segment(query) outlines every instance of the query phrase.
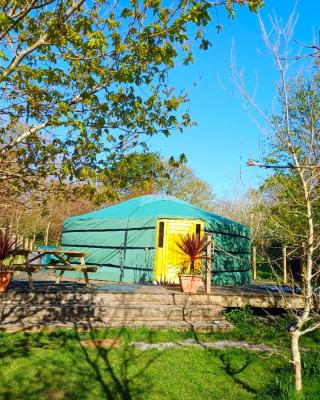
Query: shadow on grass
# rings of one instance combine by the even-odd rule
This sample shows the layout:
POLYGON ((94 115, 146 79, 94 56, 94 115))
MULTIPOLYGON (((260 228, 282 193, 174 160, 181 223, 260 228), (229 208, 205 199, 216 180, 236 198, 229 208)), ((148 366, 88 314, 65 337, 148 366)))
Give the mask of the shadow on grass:
MULTIPOLYGON (((75 328, 73 335, 63 331, 52 333, 40 332, 36 334, 15 334, 6 341, 4 334, 0 339, 1 347, 9 346, 8 352, 0 352, 2 368, 0 374, 2 385, 0 389, 0 398, 4 400, 32 399, 46 399, 53 400, 66 399, 70 400, 87 399, 117 399, 121 400, 142 399, 147 398, 146 394, 151 392, 152 387, 147 378, 147 372, 150 366, 161 356, 161 352, 154 352, 146 359, 141 352, 137 351, 126 342, 126 334, 122 344, 119 348, 111 349, 95 346, 88 348, 82 345, 82 339, 96 338, 96 333, 94 329, 90 332, 83 333, 75 328)), ((121 341, 122 337, 120 331, 117 336, 121 341)))
MULTIPOLYGON (((81 341, 81 332, 76 328, 77 339, 82 351, 87 364, 91 369, 104 394, 104 398, 109 400, 114 399, 128 400, 135 399, 137 400, 146 398, 146 393, 150 393, 152 388, 145 378, 148 368, 160 357, 160 353, 154 353, 153 357, 146 360, 142 353, 136 350, 129 343, 126 329, 121 329, 117 337, 122 343, 118 349, 109 349, 95 345, 91 349, 84 346, 81 341), (119 363, 115 369, 114 360, 112 356, 116 351, 119 363), (140 385, 136 384, 139 380, 142 384, 140 385), (133 365, 135 367, 133 372, 133 365)), ((93 328, 89 332, 90 338, 94 341, 96 336, 93 328)))
POLYGON ((120 344, 117 348, 102 348, 94 339, 110 337, 110 330, 102 328, 104 320, 116 319, 121 326, 121 320, 126 321, 126 307, 119 314, 115 306, 112 311, 106 310, 94 293, 34 293, 27 293, 6 294, 1 297, 0 310, 0 330, 19 328, 22 332, 9 333, 0 332, 0 358, 1 362, 0 377, 2 384, 0 388, 0 398, 4 400, 39 400, 43 399, 54 400, 101 399, 138 400, 146 398, 152 387, 147 378, 147 373, 151 365, 161 356, 161 352, 150 352, 147 357, 130 345, 130 334, 126 328, 111 329, 120 344), (92 340, 93 346, 85 347, 83 340, 92 340), (59 324, 71 329, 57 329, 59 324), (35 333, 27 332, 30 328, 38 329, 35 333), (96 322, 100 326, 98 331, 95 326, 96 322), (48 331, 51 325, 55 330, 48 331))
MULTIPOLYGON (((183 334, 170 333, 161 335, 146 329, 137 333, 125 328, 103 329, 105 321, 118 321, 120 326, 133 317, 126 305, 126 295, 118 295, 116 303, 101 300, 101 294, 88 291, 71 291, 67 286, 64 292, 48 292, 6 294, 0 297, 0 327, 18 327, 23 330, 29 327, 42 328, 39 332, 31 334, 27 332, 12 334, 0 333, 0 381, 0 399, 9 400, 62 400, 89 400, 114 399, 124 400, 154 398, 175 398, 180 400, 180 387, 183 382, 197 384, 196 393, 201 390, 199 380, 204 372, 208 378, 203 384, 210 382, 213 388, 220 370, 229 378, 225 381, 234 383, 235 391, 246 392, 249 398, 286 400, 290 397, 281 397, 285 390, 286 381, 279 387, 272 382, 265 390, 266 398, 256 391, 254 380, 247 376, 254 371, 257 354, 231 350, 218 350, 207 348, 203 340, 204 336, 198 334, 190 322, 190 332, 183 334), (182 361, 176 363, 176 371, 169 362, 174 363, 177 354, 165 353, 170 355, 165 363, 157 360, 166 352, 154 350, 142 352, 130 345, 138 336, 147 342, 166 339, 179 341, 183 338, 191 338, 202 347, 206 358, 203 369, 198 371, 189 354, 183 351, 179 353, 182 361), (119 340, 121 346, 114 348, 102 347, 96 339, 115 338, 119 340), (162 365, 163 370, 168 372, 162 376, 162 386, 169 390, 160 393, 157 370, 157 365, 162 365), (60 325, 71 328, 49 332, 43 327, 56 327, 60 325), (176 397, 174 397, 170 379, 176 373, 176 397), (207 373, 214 358, 218 358, 217 370, 207 373), (189 369, 184 377, 180 369, 187 364, 189 369), (92 340, 93 346, 87 347, 83 340, 92 340)), ((310 377, 320 377, 320 371, 310 359, 310 377)), ((320 388, 316 378, 310 378, 308 386, 313 385, 312 393, 319 394, 320 388)), ((245 324, 252 327, 252 322, 246 320, 245 324)), ((181 304, 181 309, 185 308, 188 304, 181 304)), ((282 374, 280 368, 275 375, 282 374)))
POLYGON ((225 373, 232 379, 234 383, 238 385, 244 389, 248 392, 256 394, 259 392, 250 386, 250 385, 242 380, 238 375, 243 372, 253 363, 254 359, 252 354, 247 353, 243 353, 241 357, 236 357, 233 355, 227 353, 219 352, 218 355, 222 364, 222 367, 225 373))

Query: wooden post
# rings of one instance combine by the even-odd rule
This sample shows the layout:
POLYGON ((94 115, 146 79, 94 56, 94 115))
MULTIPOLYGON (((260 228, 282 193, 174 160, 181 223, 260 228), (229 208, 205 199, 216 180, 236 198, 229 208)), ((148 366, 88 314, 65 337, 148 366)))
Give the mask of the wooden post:
POLYGON ((257 275, 256 260, 256 247, 252 247, 252 268, 253 276, 253 280, 256 280, 257 279, 257 275))
POLYGON ((287 284, 287 249, 285 245, 282 250, 282 258, 283 276, 283 283, 287 284))
POLYGON ((214 252, 214 245, 212 242, 212 234, 207 234, 206 237, 207 241, 206 258, 206 294, 210 294, 211 290, 211 272, 212 256, 212 252, 214 252))

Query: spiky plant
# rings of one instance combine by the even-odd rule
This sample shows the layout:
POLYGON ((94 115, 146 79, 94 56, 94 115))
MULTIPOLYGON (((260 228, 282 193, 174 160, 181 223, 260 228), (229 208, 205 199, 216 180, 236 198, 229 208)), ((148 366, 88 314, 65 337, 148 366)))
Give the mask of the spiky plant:
POLYGON ((208 245, 205 235, 201 239, 198 235, 192 234, 187 234, 180 237, 180 239, 177 243, 178 247, 181 251, 187 258, 188 263, 190 266, 190 275, 201 274, 201 262, 200 267, 196 265, 196 261, 204 259, 208 259, 203 254, 206 249, 208 245))
POLYGON ((3 260, 9 257, 14 256, 19 249, 21 249, 21 245, 17 243, 17 239, 11 236, 7 233, 2 231, 0 231, 0 270, 2 270, 3 264, 3 260))

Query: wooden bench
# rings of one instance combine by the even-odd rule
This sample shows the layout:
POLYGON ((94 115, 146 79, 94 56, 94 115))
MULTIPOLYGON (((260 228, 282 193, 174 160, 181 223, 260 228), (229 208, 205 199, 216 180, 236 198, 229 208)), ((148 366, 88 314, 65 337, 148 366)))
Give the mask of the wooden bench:
POLYGON ((94 266, 82 266, 72 265, 68 266, 62 265, 44 265, 45 269, 48 270, 60 271, 60 272, 56 277, 56 284, 60 284, 62 278, 65 271, 67 271, 82 272, 84 275, 84 279, 87 287, 91 287, 89 280, 88 272, 96 272, 98 267, 94 266))
POLYGON ((32 273, 36 273, 39 272, 40 268, 40 266, 36 265, 30 265, 26 263, 27 264, 14 264, 9 268, 12 269, 14 273, 15 271, 24 272, 28 274, 29 284, 30 289, 34 289, 34 285, 32 275, 32 273))
POLYGON ((85 261, 85 257, 87 253, 80 251, 76 251, 48 249, 39 249, 34 251, 26 250, 20 250, 17 254, 25 256, 25 264, 17 264, 13 266, 13 270, 20 271, 28 273, 29 279, 29 284, 30 288, 34 288, 32 273, 39 272, 40 268, 44 268, 47 270, 61 271, 56 276, 56 284, 60 284, 62 278, 65 271, 83 272, 85 282, 87 287, 91 287, 89 280, 88 272, 96 272, 98 266, 86 266, 85 261), (51 255, 56 263, 52 262, 52 264, 36 264, 33 262, 40 259, 45 255, 51 255), (79 259, 79 265, 70 263, 74 259, 79 259), (30 259, 28 256, 32 253, 38 253, 30 259))
POLYGON ((46 254, 51 255, 55 258, 56 263, 48 265, 42 265, 48 270, 60 271, 56 278, 56 283, 60 285, 60 283, 65 271, 83 272, 85 282, 87 287, 90 287, 88 272, 96 272, 97 268, 96 266, 86 266, 85 261, 85 256, 88 254, 82 251, 66 250, 43 250, 37 250, 38 254, 37 256, 30 259, 29 262, 31 262, 36 259, 46 254), (79 259, 79 265, 72 264, 71 260, 79 259))

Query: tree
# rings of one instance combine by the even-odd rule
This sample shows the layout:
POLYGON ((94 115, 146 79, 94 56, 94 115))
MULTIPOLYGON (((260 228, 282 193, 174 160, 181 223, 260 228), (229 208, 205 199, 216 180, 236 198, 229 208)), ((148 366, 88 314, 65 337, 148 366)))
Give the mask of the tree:
MULTIPOLYGON (((145 153, 133 153, 125 157, 115 164, 108 172, 106 182, 111 182, 111 186, 114 191, 113 196, 114 201, 125 200, 137 196, 162 193, 174 196, 189 202, 194 205, 212 211, 214 199, 214 195, 212 189, 209 184, 197 176, 186 164, 187 160, 184 154, 180 155, 179 159, 175 160, 172 156, 169 160, 164 160, 159 153, 143 152, 145 153)), ((100 192, 103 193, 103 188, 97 192, 95 198, 99 198, 100 192)))
POLYGON ((254 190, 248 190, 245 194, 238 191, 229 195, 226 194, 222 197, 215 199, 213 211, 218 214, 235 221, 250 227, 251 233, 251 241, 254 246, 260 245, 264 241, 265 233, 265 222, 267 219, 267 212, 262 194, 258 191, 254 190))
POLYGON ((275 169, 276 173, 267 184, 273 180, 273 187, 277 196, 275 206, 280 208, 276 210, 275 221, 282 221, 282 229, 286 229, 291 242, 302 243, 305 264, 303 278, 302 296, 303 306, 302 310, 294 313, 294 320, 289 329, 295 388, 297 392, 302 392, 302 373, 299 341, 302 336, 320 328, 320 322, 318 304, 319 279, 320 271, 317 256, 320 246, 319 215, 320 132, 320 73, 318 60, 315 60, 311 77, 294 72, 294 77, 290 76, 288 46, 289 41, 292 36, 295 20, 292 14, 287 24, 283 27, 273 20, 271 34, 267 34, 264 24, 260 20, 263 37, 267 47, 274 58, 280 77, 278 88, 279 111, 276 115, 270 116, 258 105, 246 89, 244 84, 242 75, 234 67, 233 74, 234 80, 240 92, 266 123, 269 153, 262 164, 249 159, 249 165, 275 169), (280 214, 284 209, 286 213, 279 219, 280 214), (284 202, 284 194, 287 198, 285 206, 284 202))
POLYGON ((196 176, 192 169, 187 166, 183 163, 179 165, 174 165, 176 164, 168 162, 164 165, 166 176, 161 183, 161 190, 163 193, 177 197, 205 210, 212 211, 214 204, 214 196, 212 188, 208 183, 196 176))
POLYGON ((190 116, 180 108, 187 100, 186 93, 178 92, 167 84, 167 74, 178 61, 187 64, 192 62, 192 42, 188 25, 193 24, 196 28, 195 36, 202 50, 211 45, 204 35, 204 28, 211 20, 210 9, 223 6, 232 17, 235 5, 247 5, 252 12, 262 5, 262 0, 233 0, 213 2, 194 0, 162 5, 159 0, 144 1, 132 0, 122 7, 116 2, 112 3, 102 0, 89 1, 81 0, 0 0, 1 11, 0 18, 0 180, 20 184, 25 181, 28 186, 36 186, 48 177, 70 182, 98 179, 111 164, 132 148, 144 143, 145 138, 160 133, 167 135, 190 124, 190 116))
MULTIPOLYGON (((282 171, 278 171, 271 176, 267 178, 258 190, 263 199, 259 205, 255 207, 255 211, 259 209, 264 214, 268 216, 264 222, 264 235, 269 242, 277 243, 280 246, 290 246, 291 249, 296 249, 299 254, 302 255, 305 240, 304 233, 306 229, 306 221, 304 217, 304 205, 300 200, 303 196, 299 178, 296 171, 290 170, 286 172, 282 171)), ((319 204, 314 204, 314 217, 317 225, 319 221, 319 204)))
MULTIPOLYGON (((42 187, 40 191, 35 189, 30 193, 6 192, 4 197, 0 197, 1 204, 0 211, 0 227, 8 227, 12 233, 22 235, 29 238, 35 237, 37 241, 43 242, 48 225, 50 225, 50 240, 56 242, 60 236, 63 220, 70 216, 82 214, 94 210, 97 206, 96 204, 79 190, 77 191, 73 188, 68 191, 65 187, 64 190, 57 189, 45 191, 42 187)), ((48 185, 49 190, 51 185, 48 185)))
POLYGON ((165 173, 163 161, 159 153, 144 152, 142 153, 132 153, 123 158, 118 162, 114 164, 108 172, 109 176, 108 181, 112 182, 112 186, 115 190, 114 200, 122 200, 141 195, 150 194, 159 192, 161 183, 165 173))

